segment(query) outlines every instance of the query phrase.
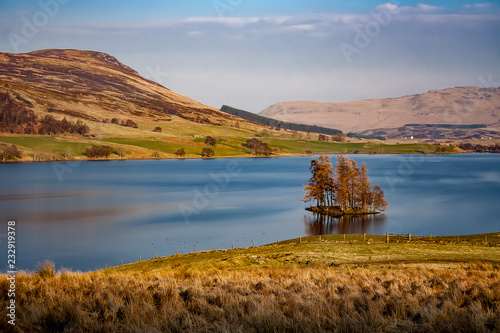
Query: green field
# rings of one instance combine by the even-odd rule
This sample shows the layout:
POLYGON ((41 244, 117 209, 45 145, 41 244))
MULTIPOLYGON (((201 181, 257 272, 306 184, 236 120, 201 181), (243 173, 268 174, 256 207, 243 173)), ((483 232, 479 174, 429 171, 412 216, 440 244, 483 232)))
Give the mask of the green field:
POLYGON ((429 265, 434 264, 445 265, 480 261, 494 263, 500 265, 500 233, 458 236, 412 237, 410 241, 396 237, 391 237, 390 242, 386 244, 386 236, 372 235, 329 235, 305 237, 257 247, 239 248, 232 250, 218 250, 176 255, 168 257, 158 258, 110 268, 104 271, 109 273, 122 272, 150 272, 175 269, 188 269, 198 271, 213 269, 256 269, 260 268, 325 267, 344 265, 357 265, 406 264, 429 265))
MULTIPOLYGON (((67 159, 68 153, 71 158, 81 159, 86 157, 84 153, 86 148, 96 145, 109 145, 113 147, 115 153, 110 156, 111 159, 116 158, 135 159, 152 158, 157 152, 161 153, 159 158, 174 158, 178 149, 185 148, 186 158, 200 158, 202 149, 206 147, 213 149, 216 157, 246 157, 251 156, 251 151, 244 146, 246 140, 257 136, 259 140, 268 143, 269 147, 275 152, 272 156, 299 156, 315 154, 413 154, 458 153, 459 151, 456 147, 446 146, 437 146, 426 144, 388 144, 377 142, 349 142, 345 143, 298 140, 281 137, 265 137, 241 130, 231 129, 226 131, 213 125, 207 129, 217 139, 217 145, 213 147, 206 145, 204 136, 194 135, 188 135, 184 133, 190 132, 189 128, 183 127, 183 136, 173 137, 171 133, 153 134, 134 136, 105 137, 101 138, 57 135, 53 136, 0 136, 0 143, 14 144, 20 148, 23 153, 23 160, 29 160, 35 149, 52 155, 49 159, 67 159), (125 156, 118 156, 118 149, 126 152, 125 156), (275 151, 277 146, 280 152, 275 151)), ((193 126, 193 131, 198 127, 193 126)))
POLYGON ((78 142, 70 142, 62 140, 60 137, 44 136, 18 136, 14 137, 0 136, 0 142, 1 142, 31 149, 39 149, 43 151, 51 153, 58 154, 68 151, 74 156, 78 156, 83 154, 86 148, 91 147, 92 144, 88 143, 78 142))

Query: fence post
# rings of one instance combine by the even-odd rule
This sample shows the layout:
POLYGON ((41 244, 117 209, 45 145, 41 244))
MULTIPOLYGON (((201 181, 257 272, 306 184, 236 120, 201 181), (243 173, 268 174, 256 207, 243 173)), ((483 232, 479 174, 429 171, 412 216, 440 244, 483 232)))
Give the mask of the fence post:
POLYGON ((155 258, 157 258, 157 252, 155 252, 155 258))
POLYGON ((280 244, 279 243, 279 239, 277 239, 277 244, 276 245, 280 244))
POLYGON ((389 233, 387 233, 386 236, 386 243, 389 243, 389 233))
POLYGON ((234 243, 232 243, 232 248, 234 251, 234 243))
POLYGON ((363 241, 366 241, 366 233, 364 233, 363 236, 363 241))
POLYGON ((411 242, 411 233, 409 233, 409 242, 411 242))
POLYGON ((193 253, 196 253, 196 248, 194 244, 193 247, 193 253))
POLYGON ((141 256, 139 256, 139 261, 141 261, 141 256))
POLYGON ((214 245, 212 245, 212 251, 214 251, 214 245))
POLYGON ((176 255, 178 255, 178 249, 176 249, 176 255))
POLYGON ((123 265, 123 258, 121 261, 121 265, 123 265))
POLYGON ((252 247, 255 248, 255 241, 252 241, 252 247))

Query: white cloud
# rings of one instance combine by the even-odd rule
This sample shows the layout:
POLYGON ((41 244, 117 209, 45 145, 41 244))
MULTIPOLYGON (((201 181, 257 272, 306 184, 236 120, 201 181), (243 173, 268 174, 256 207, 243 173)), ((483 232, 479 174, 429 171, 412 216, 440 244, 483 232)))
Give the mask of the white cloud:
POLYGON ((468 4, 464 5, 464 8, 471 9, 471 8, 476 9, 482 9, 489 8, 491 5, 491 3, 477 3, 475 4, 468 4))
POLYGON ((400 7, 397 6, 399 5, 389 3, 385 3, 385 4, 380 5, 375 8, 378 10, 387 10, 394 13, 398 12, 400 7))
POLYGON ((292 25, 283 27, 282 31, 312 31, 316 29, 316 26, 312 24, 300 24, 296 25, 292 25))
POLYGON ((423 4, 418 4, 416 8, 418 10, 416 11, 427 12, 434 12, 438 11, 442 9, 441 7, 434 6, 423 4))
POLYGON ((200 31, 190 31, 185 34, 190 37, 194 37, 202 35, 202 32, 200 31))
POLYGON ((421 3, 414 7, 410 6, 399 6, 395 4, 386 3, 376 7, 377 10, 389 10, 392 14, 409 13, 414 13, 418 14, 425 13, 434 13, 443 9, 440 7, 425 4, 421 3))

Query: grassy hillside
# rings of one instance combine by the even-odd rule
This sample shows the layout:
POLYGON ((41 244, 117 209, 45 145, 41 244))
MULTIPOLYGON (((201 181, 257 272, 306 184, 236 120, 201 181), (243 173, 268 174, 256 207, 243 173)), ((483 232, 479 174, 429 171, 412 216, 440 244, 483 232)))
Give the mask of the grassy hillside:
POLYGON ((302 139, 296 139, 297 132, 279 131, 273 131, 269 130, 262 134, 256 129, 247 129, 194 123, 179 119, 166 122, 141 122, 138 129, 112 124, 95 124, 89 123, 93 136, 87 137, 73 135, 22 135, 0 134, 0 142, 8 145, 15 144, 23 152, 22 161, 32 161, 34 155, 42 156, 41 160, 88 159, 84 154, 85 150, 93 145, 107 145, 113 147, 114 153, 108 158, 121 159, 138 159, 158 157, 163 158, 175 158, 177 149, 184 148, 186 152, 186 158, 200 158, 202 149, 207 146, 204 142, 206 136, 211 136, 217 139, 217 144, 215 148, 211 147, 215 153, 215 157, 246 157, 251 156, 251 151, 243 145, 247 139, 255 137, 269 144, 270 147, 280 147, 279 152, 275 152, 275 156, 303 155, 325 153, 410 154, 455 153, 460 152, 459 148, 448 146, 438 146, 427 144, 389 144, 377 141, 373 142, 359 139, 349 139, 350 142, 341 143, 337 142, 318 142, 318 137, 310 134, 310 139, 306 138, 304 133, 302 139), (154 127, 163 128, 161 133, 153 132, 154 127), (120 157, 119 150, 124 153, 120 157))
MULTIPOLYGON (((17 321, 14 329, 7 324, 8 316, 0 317, 1 331, 60 332, 100 331, 199 332, 464 332, 495 332, 500 330, 500 233, 493 234, 453 237, 412 238, 411 242, 394 240, 385 245, 385 236, 346 235, 346 241, 341 235, 314 236, 254 248, 181 255, 136 263, 85 274, 62 271, 55 273, 51 263, 40 266, 36 273, 18 273, 16 280, 17 321)), ((0 277, 0 306, 6 309, 9 284, 5 275, 0 277)))

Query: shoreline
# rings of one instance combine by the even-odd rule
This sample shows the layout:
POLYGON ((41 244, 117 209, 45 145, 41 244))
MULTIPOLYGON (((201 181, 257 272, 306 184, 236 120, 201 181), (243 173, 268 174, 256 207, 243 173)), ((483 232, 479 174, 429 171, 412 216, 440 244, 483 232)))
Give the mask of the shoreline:
POLYGON ((334 155, 341 154, 349 156, 363 155, 370 156, 393 156, 412 155, 435 156, 478 154, 488 154, 495 155, 494 153, 484 152, 485 153, 473 152, 453 152, 451 153, 360 153, 356 154, 332 153, 302 154, 282 154, 278 156, 259 156, 249 155, 227 156, 215 156, 210 158, 198 157, 181 157, 143 158, 116 158, 94 159, 88 159, 84 158, 80 159, 76 158, 72 159, 61 159, 37 161, 27 160, 7 160, 0 163, 0 164, 21 163, 36 163, 73 162, 98 162, 121 161, 132 161, 175 160, 204 160, 227 159, 238 159, 243 158, 262 159, 279 158, 302 157, 312 157, 320 155, 334 155))

